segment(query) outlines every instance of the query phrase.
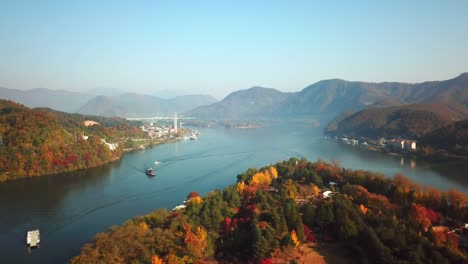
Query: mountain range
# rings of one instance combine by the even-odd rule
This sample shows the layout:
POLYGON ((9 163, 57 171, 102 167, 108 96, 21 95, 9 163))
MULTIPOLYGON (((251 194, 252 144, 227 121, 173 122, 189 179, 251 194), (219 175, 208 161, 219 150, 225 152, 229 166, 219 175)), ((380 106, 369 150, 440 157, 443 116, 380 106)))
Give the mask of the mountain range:
POLYGON ((207 95, 190 95, 180 96, 170 99, 164 99, 153 96, 133 93, 126 93, 118 96, 99 96, 95 97, 78 109, 78 112, 84 114, 90 114, 106 116, 139 117, 171 114, 175 112, 182 113, 202 105, 210 104, 216 102, 216 99, 207 95))
POLYGON ((19 90, 0 87, 0 98, 11 100, 32 108, 41 107, 47 107, 56 110, 71 113, 77 113, 107 116, 134 117, 148 116, 160 114, 171 114, 174 112, 184 112, 202 105, 210 104, 216 102, 216 99, 208 95, 191 95, 179 96, 169 99, 163 99, 155 96, 132 93, 126 93, 120 90, 115 90, 108 88, 101 88, 88 93, 76 92, 61 90, 54 90, 43 88, 39 88, 28 90, 19 90))
MULTIPOLYGON (((365 109, 388 107, 402 107, 414 104, 421 105, 415 108, 420 109, 422 104, 427 109, 431 109, 449 120, 455 121, 468 117, 468 73, 464 73, 455 78, 443 81, 432 81, 414 84, 395 82, 372 83, 368 82, 347 81, 339 79, 324 80, 308 86, 298 92, 292 92, 286 93, 272 88, 254 87, 233 92, 218 102, 213 97, 206 95, 194 95, 180 96, 170 99, 163 99, 155 96, 132 93, 119 93, 109 96, 65 91, 61 90, 35 89, 24 91, 4 88, 0 88, 0 98, 10 99, 30 107, 49 107, 61 111, 108 116, 120 116, 125 117, 146 116, 178 112, 201 119, 232 120, 277 119, 286 118, 311 118, 327 123, 346 111, 355 113, 365 109)), ((366 111, 365 116, 373 116, 366 111)), ((392 112, 391 108, 385 112, 392 112)))
POLYGON ((464 117, 468 117, 468 72, 449 80, 418 83, 414 84, 394 82, 373 83, 363 82, 354 82, 338 79, 324 80, 311 85, 298 92, 285 93, 270 88, 254 87, 232 93, 221 101, 207 106, 201 106, 187 113, 189 115, 200 118, 234 119, 269 118, 314 117, 328 122, 338 115, 346 111, 356 112, 368 108, 402 106, 412 104, 431 104, 442 106, 452 113, 454 120, 464 117))
POLYGON ((82 106, 92 99, 95 95, 84 93, 61 90, 54 90, 43 88, 37 88, 29 90, 19 90, 0 87, 0 99, 8 99, 32 108, 41 107, 46 107, 57 110, 72 113, 77 111, 82 106))

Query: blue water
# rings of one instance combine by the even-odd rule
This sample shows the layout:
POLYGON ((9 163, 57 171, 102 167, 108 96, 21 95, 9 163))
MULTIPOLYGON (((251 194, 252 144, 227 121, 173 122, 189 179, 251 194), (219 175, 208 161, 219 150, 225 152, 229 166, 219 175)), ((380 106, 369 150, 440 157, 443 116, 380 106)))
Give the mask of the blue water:
POLYGON ((212 190, 223 188, 236 182, 236 175, 251 167, 259 167, 295 156, 315 160, 319 158, 338 161, 344 167, 366 169, 384 173, 390 177, 398 173, 403 173, 415 181, 443 189, 456 188, 468 194, 468 180, 463 177, 468 170, 460 167, 448 167, 436 171, 421 162, 383 154, 371 152, 323 138, 320 129, 301 124, 278 124, 256 129, 232 129, 216 128, 198 129, 201 133, 198 140, 166 144, 142 151, 127 154, 118 162, 103 167, 73 173, 22 180, 0 184, 0 263, 65 263, 73 256, 79 254, 82 244, 91 241, 96 232, 102 232, 112 225, 120 224, 136 215, 146 214, 160 207, 171 208, 181 203, 189 192, 196 191, 203 195, 212 190), (40 248, 28 252, 25 243, 25 231, 37 227, 41 230, 41 239, 40 248), (157 176, 152 178, 145 175, 144 170, 149 167, 157 168, 157 176), (161 161, 160 165, 154 165, 154 161, 161 161))

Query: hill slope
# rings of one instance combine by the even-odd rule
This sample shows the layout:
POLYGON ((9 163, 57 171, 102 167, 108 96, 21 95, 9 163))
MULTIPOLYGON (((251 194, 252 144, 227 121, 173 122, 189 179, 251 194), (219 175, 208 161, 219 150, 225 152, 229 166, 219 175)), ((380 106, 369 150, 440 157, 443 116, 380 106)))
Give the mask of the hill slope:
POLYGON ((0 181, 26 177, 44 175, 97 166, 117 158, 122 154, 121 139, 129 137, 144 138, 145 134, 136 127, 137 123, 117 118, 107 118, 74 114, 69 114, 48 109, 31 109, 8 100, 0 100, 0 135, 1 139, 0 150, 0 181), (100 141, 104 139, 109 143, 119 143, 120 147, 113 151, 100 141), (84 125, 84 120, 94 120, 101 124, 88 127, 84 125), (87 140, 82 138, 83 135, 88 136, 87 140))
POLYGON ((217 119, 279 117, 287 118, 305 116, 311 116, 325 121, 329 121, 339 114, 346 111, 357 111, 372 107, 399 106, 417 103, 422 104, 436 103, 448 107, 449 111, 468 118, 468 72, 453 79, 442 81, 436 81, 413 84, 390 82, 377 83, 353 82, 337 79, 320 81, 303 89, 302 91, 293 93, 283 93, 276 91, 258 89, 254 92, 249 89, 235 92, 227 96, 224 100, 212 105, 195 109, 187 114, 198 117, 217 119))
POLYGON ((389 178, 367 171, 346 169, 320 161, 314 163, 293 158, 259 170, 253 168, 237 176, 238 184, 211 192, 202 198, 197 192, 191 192, 187 197, 186 206, 176 211, 161 209, 143 216, 139 216, 118 227, 111 227, 107 232, 97 234, 92 243, 84 245, 80 254, 71 260, 71 264, 86 263, 291 263, 287 256, 292 251, 296 253, 296 263, 315 263, 305 257, 302 250, 316 246, 315 249, 332 245, 338 251, 333 255, 344 255, 346 259, 339 259, 337 263, 467 263, 466 254, 458 250, 458 235, 453 234, 448 227, 443 225, 447 216, 453 217, 455 222, 463 223, 468 213, 465 203, 468 199, 465 195, 454 190, 443 193, 435 189, 423 189, 402 175, 389 178), (328 193, 330 180, 336 183, 328 193))
POLYGON ((404 106, 379 108, 369 108, 350 115, 344 118, 339 117, 328 125, 324 132, 340 136, 344 135, 354 137, 358 137, 377 138, 381 137, 392 138, 418 138, 430 132, 435 129, 448 124, 460 118, 460 116, 444 105, 428 104, 416 104, 404 106))
POLYGON ((458 155, 468 156, 468 120, 461 121, 455 122, 448 125, 435 130, 429 133, 420 139, 420 144, 423 145, 430 146, 436 149, 440 149, 445 150, 450 153, 458 155))
POLYGON ((253 87, 248 89, 234 92, 225 97, 222 101, 209 105, 199 107, 185 114, 199 118, 214 119, 252 119, 261 118, 265 116, 270 116, 280 104, 286 100, 290 95, 290 93, 284 93, 271 88, 257 87, 253 87))

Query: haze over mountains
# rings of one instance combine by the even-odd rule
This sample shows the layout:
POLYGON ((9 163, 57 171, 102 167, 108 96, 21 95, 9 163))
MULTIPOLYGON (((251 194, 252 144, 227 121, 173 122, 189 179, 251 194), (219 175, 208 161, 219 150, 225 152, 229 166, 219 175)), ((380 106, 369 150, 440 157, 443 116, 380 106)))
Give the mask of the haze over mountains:
POLYGON ((40 88, 28 90, 19 90, 0 87, 0 98, 11 100, 32 108, 37 107, 47 107, 55 110, 73 113, 91 114, 105 116, 135 117, 152 116, 159 114, 171 114, 174 112, 184 112, 202 105, 210 104, 218 100, 208 95, 191 95, 179 96, 169 99, 164 99, 153 96, 133 93, 127 93, 121 90, 114 90, 110 88, 100 88, 88 93, 76 92, 61 90, 53 90, 44 88, 40 88))
MULTIPOLYGON (((347 110, 355 113, 364 109, 387 107, 404 107, 413 104, 418 104, 418 111, 423 109, 437 112, 437 116, 446 121, 455 121, 468 117, 468 73, 464 73, 453 79, 442 81, 432 81, 413 84, 394 82, 373 83, 349 81, 338 79, 323 80, 309 86, 298 92, 282 92, 272 88, 254 87, 233 92, 218 102, 213 97, 206 95, 194 95, 180 96, 170 99, 163 99, 155 96, 132 93, 123 93, 119 92, 115 95, 110 96, 66 91, 62 90, 36 89, 25 91, 4 88, 0 88, 0 98, 9 99, 31 107, 48 107, 61 111, 108 116, 135 117, 149 116, 176 112, 203 119, 232 120, 251 120, 305 117, 328 122, 347 110)), ((363 120, 363 116, 372 117, 381 112, 376 110, 364 112, 358 119, 363 120)), ((383 113, 391 113, 394 111, 386 109, 383 113)), ((108 94, 111 89, 104 89, 108 94)))
POLYGON ((454 120, 468 117, 468 72, 453 79, 442 81, 435 81, 413 84, 393 82, 376 83, 358 82, 353 82, 337 79, 320 81, 305 88, 301 92, 289 93, 284 93, 274 89, 256 87, 232 93, 221 101, 207 106, 201 106, 187 113, 189 115, 201 118, 236 119, 267 118, 312 117, 328 121, 346 111, 359 111, 367 108, 378 107, 401 106, 417 103, 437 105, 449 111, 454 120))
POLYGON ((190 95, 180 96, 170 99, 164 99, 153 96, 133 93, 125 93, 125 94, 110 97, 106 96, 99 96, 94 98, 81 107, 77 112, 84 114, 93 114, 105 116, 136 117, 143 117, 154 116, 160 114, 166 115, 176 112, 182 113, 202 105, 210 104, 216 102, 216 99, 207 95, 190 95))
POLYGON ((0 99, 8 99, 32 108, 39 107, 46 107, 66 112, 72 113, 76 111, 95 96, 91 94, 61 90, 52 90, 44 88, 39 88, 28 90, 19 90, 0 87, 0 99))

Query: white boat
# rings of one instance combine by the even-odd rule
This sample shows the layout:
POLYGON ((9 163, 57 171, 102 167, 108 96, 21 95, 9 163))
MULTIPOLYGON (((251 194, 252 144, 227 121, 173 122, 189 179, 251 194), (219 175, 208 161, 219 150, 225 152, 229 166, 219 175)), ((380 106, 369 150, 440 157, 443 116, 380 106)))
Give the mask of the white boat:
POLYGON ((190 140, 197 140, 197 136, 194 134, 193 133, 190 137, 190 140))
POLYGON ((155 165, 158 165, 162 162, 157 161, 154 162, 155 165))
POLYGON ((39 244, 40 240, 40 233, 39 229, 34 229, 36 230, 31 230, 27 232, 27 234, 26 238, 28 247, 35 247, 39 244))

